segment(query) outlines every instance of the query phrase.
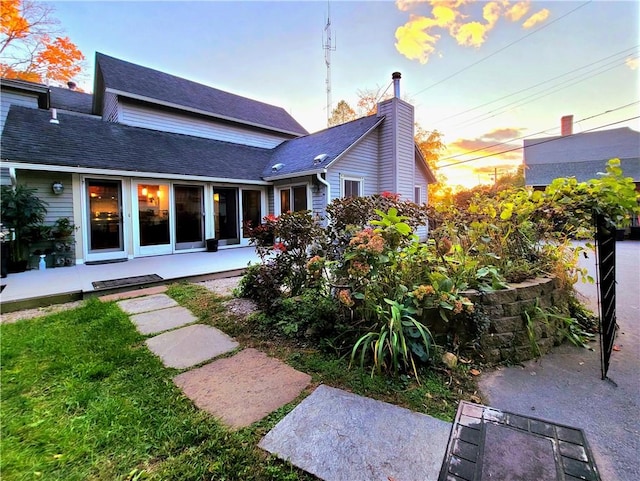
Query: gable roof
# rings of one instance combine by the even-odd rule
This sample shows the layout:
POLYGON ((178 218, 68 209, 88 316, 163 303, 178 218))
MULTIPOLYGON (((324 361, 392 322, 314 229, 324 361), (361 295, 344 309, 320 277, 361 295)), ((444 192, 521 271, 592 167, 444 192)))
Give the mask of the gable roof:
POLYGON ((38 107, 44 109, 49 108, 49 87, 43 84, 16 79, 11 79, 0 77, 0 87, 2 90, 7 89, 22 92, 27 92, 37 98, 38 103, 38 107))
POLYGON ((90 94, 60 87, 50 87, 50 98, 51 108, 55 108, 84 114, 93 114, 93 96, 90 94))
POLYGON ((640 181, 640 132, 625 127, 616 129, 588 132, 570 135, 530 139, 524 141, 525 180, 527 185, 542 186, 550 184, 553 179, 560 177, 575 177, 579 181, 585 181, 596 177, 599 172, 604 172, 607 161, 612 158, 617 158, 621 159, 624 175, 632 177, 636 181, 640 181))
POLYGON ((258 127, 294 135, 304 135, 308 133, 297 121, 282 108, 220 90, 162 72, 111 57, 100 53, 96 53, 95 97, 94 104, 96 113, 102 109, 102 98, 104 90, 111 91, 123 96, 160 104, 173 108, 185 110, 258 127))
POLYGON ((262 184, 261 174, 270 157, 271 150, 226 142, 152 130, 103 121, 93 117, 64 114, 58 114, 59 124, 50 124, 50 112, 42 110, 12 105, 2 135, 2 159, 7 161, 73 168, 75 172, 94 169, 123 171, 143 175, 162 174, 167 175, 249 181, 262 184))
POLYGON ((263 175, 264 179, 273 179, 289 177, 296 174, 322 172, 360 139, 380 124, 385 118, 372 115, 326 129, 316 133, 286 141, 274 148, 270 163, 264 168, 263 175), (326 154, 322 161, 314 162, 315 158, 321 154, 326 154), (274 170, 273 165, 281 164, 280 169, 274 170))

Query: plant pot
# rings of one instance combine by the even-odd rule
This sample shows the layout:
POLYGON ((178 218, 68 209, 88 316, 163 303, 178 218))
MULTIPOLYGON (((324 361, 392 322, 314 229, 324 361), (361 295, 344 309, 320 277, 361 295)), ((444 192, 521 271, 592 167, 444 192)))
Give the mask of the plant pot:
POLYGON ((28 260, 9 260, 8 263, 8 273, 16 273, 25 272, 27 268, 28 262, 28 260))
POLYGON ((623 241, 625 236, 626 230, 624 229, 616 229, 616 241, 623 241))
POLYGON ((630 230, 630 234, 629 239, 632 240, 640 240, 640 227, 631 227, 630 230))
POLYGON ((6 246, 4 242, 0 244, 0 277, 4 278, 8 276, 9 253, 8 242, 6 246))
POLYGON ((218 239, 212 238, 210 239, 206 239, 207 252, 217 252, 218 250, 218 239))

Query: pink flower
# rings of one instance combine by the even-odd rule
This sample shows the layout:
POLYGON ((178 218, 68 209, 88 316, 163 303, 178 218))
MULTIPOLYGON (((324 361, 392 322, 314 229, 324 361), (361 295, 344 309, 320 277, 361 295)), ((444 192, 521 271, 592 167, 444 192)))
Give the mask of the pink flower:
POLYGON ((351 307, 355 304, 352 298, 351 298, 349 290, 345 289, 343 289, 338 292, 338 298, 341 303, 347 307, 351 307))

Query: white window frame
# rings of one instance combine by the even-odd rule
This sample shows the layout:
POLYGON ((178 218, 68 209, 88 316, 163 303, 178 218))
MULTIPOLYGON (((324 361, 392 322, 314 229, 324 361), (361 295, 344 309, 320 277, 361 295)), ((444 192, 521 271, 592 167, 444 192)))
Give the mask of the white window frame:
POLYGON ((423 199, 422 195, 423 191, 423 186, 421 185, 415 185, 414 188, 414 204, 415 202, 418 206, 419 205, 423 204, 423 199), (418 196, 420 200, 419 201, 416 201, 416 191, 417 189, 419 193, 418 196))
POLYGON ((357 197, 361 197, 364 196, 364 177, 351 176, 347 175, 341 175, 340 178, 341 198, 345 198, 346 192, 346 185, 345 185, 347 181, 352 182, 358 182, 359 184, 357 197))
POLYGON ((279 216, 283 213, 280 199, 281 197, 281 191, 285 190, 289 190, 290 194, 290 202, 293 203, 294 198, 294 194, 293 189, 299 187, 304 187, 306 190, 306 208, 301 210, 311 210, 311 207, 309 205, 312 200, 312 195, 309 183, 297 183, 291 184, 277 186, 274 190, 274 207, 275 215, 279 216))

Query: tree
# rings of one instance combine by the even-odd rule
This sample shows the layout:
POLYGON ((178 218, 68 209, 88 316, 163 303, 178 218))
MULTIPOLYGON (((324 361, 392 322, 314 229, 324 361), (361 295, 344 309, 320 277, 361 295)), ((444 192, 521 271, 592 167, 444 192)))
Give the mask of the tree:
POLYGON ((68 37, 62 37, 58 19, 53 18, 53 8, 48 4, 32 0, 1 0, 0 43, 0 76, 42 83, 53 81, 65 83, 81 72, 84 56, 68 37))
POLYGON ((335 108, 332 112, 331 116, 328 121, 328 126, 334 126, 342 124, 357 119, 356 113, 345 100, 340 100, 335 108))

